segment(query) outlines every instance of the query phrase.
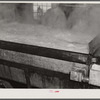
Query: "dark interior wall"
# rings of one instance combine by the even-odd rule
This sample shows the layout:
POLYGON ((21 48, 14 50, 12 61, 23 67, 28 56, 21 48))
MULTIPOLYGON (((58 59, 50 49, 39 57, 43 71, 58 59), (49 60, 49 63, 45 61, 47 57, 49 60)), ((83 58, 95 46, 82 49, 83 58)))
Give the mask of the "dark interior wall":
POLYGON ((67 19, 68 19, 69 15, 72 13, 75 8, 76 4, 68 4, 62 3, 60 4, 59 5, 59 6, 64 13, 67 19))
POLYGON ((28 4, 22 3, 1 3, 0 6, 0 20, 4 20, 8 22, 17 21, 27 23, 32 23, 33 21, 33 4, 26 3, 28 4))
POLYGON ((16 7, 16 12, 15 12, 17 16, 16 16, 18 21, 23 22, 32 23, 33 19, 33 4, 17 4, 16 7))

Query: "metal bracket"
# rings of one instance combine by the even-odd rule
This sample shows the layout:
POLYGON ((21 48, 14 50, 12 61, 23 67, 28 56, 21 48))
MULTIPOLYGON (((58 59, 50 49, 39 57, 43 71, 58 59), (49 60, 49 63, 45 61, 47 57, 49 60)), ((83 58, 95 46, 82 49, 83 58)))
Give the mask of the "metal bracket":
POLYGON ((83 82, 88 82, 87 74, 87 70, 86 67, 73 67, 70 73, 70 79, 74 81, 83 82))
POLYGON ((89 77, 89 84, 96 85, 96 86, 100 86, 100 65, 96 64, 93 64, 91 67, 89 77))
MULTIPOLYGON (((91 66, 90 64, 89 74, 88 72, 85 67, 81 68, 83 67, 73 67, 70 74, 70 79, 74 81, 82 82, 86 82, 93 85, 98 86, 100 86, 100 65, 96 64, 92 64, 91 66), (88 73, 89 75, 86 74, 88 73)), ((97 61, 95 60, 97 59, 93 59, 93 62, 97 61)))

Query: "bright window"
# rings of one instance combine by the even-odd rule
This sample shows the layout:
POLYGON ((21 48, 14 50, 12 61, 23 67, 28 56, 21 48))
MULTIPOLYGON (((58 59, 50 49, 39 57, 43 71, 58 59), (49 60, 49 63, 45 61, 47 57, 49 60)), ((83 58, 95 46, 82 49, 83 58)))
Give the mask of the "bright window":
POLYGON ((38 18, 41 17, 47 10, 51 8, 51 3, 34 3, 33 5, 33 9, 34 13, 32 14, 34 14, 34 18, 36 19, 40 19, 38 18))

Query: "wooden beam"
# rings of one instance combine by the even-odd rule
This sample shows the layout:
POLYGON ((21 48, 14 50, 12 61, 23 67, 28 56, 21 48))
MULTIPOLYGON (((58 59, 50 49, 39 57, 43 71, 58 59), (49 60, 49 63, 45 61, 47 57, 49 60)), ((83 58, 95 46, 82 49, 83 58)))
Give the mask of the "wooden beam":
POLYGON ((25 53, 34 55, 46 57, 56 59, 67 61, 74 62, 78 63, 87 64, 89 56, 90 55, 86 54, 74 52, 69 51, 61 50, 50 48, 43 47, 32 45, 23 44, 11 42, 5 41, 0 40, 0 49, 11 50, 12 51, 25 53))

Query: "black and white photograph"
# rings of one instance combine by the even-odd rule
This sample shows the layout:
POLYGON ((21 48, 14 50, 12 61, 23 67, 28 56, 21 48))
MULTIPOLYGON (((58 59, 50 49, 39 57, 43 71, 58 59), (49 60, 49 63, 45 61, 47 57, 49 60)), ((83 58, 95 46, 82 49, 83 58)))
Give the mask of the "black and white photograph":
MULTIPOLYGON (((0 3, 0 88, 15 89, 28 89, 26 88, 35 89, 100 89, 100 3, 66 3, 62 2, 58 3, 49 2, 43 3, 44 2, 24 3, 9 3, 0 3)), ((48 91, 53 93, 53 90, 48 91)), ((59 92, 58 90, 54 92, 59 92)))

